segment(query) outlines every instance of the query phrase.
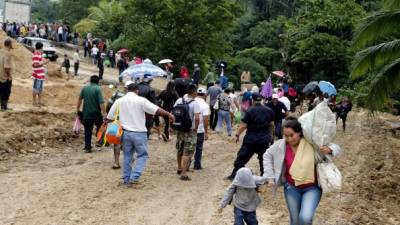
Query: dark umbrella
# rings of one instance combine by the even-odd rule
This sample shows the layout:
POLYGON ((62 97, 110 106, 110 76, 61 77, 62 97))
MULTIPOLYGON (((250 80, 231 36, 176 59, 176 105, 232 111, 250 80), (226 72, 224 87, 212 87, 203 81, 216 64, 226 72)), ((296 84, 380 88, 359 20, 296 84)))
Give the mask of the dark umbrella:
POLYGON ((221 60, 217 62, 217 68, 221 68, 219 69, 223 68, 226 69, 228 65, 226 61, 225 60, 221 60))
POLYGON ((306 95, 308 95, 313 92, 317 90, 318 90, 318 83, 317 81, 313 81, 309 83, 303 88, 302 92, 306 95))

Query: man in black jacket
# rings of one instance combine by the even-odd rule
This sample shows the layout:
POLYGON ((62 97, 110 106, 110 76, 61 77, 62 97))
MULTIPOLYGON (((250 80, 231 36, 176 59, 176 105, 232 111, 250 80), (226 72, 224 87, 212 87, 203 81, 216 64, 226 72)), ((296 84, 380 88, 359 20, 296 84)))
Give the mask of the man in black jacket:
MULTIPOLYGON (((142 82, 138 85, 139 87, 139 96, 143 97, 149 100, 151 103, 156 104, 156 97, 154 89, 151 86, 150 88, 150 84, 152 80, 151 75, 147 74, 145 74, 142 82)), ((153 126, 153 115, 146 114, 146 122, 147 134, 148 138, 150 137, 151 129, 153 126)))
POLYGON ((237 172, 240 168, 244 167, 254 154, 258 155, 259 164, 260 168, 260 175, 262 176, 264 171, 263 164, 263 155, 268 148, 271 139, 274 126, 274 112, 269 108, 261 104, 262 96, 257 93, 253 93, 252 97, 253 101, 253 106, 249 108, 241 122, 238 129, 236 136, 236 143, 238 143, 240 135, 246 130, 247 130, 241 147, 237 155, 236 159, 234 163, 234 168, 231 173, 226 179, 233 180, 237 172))

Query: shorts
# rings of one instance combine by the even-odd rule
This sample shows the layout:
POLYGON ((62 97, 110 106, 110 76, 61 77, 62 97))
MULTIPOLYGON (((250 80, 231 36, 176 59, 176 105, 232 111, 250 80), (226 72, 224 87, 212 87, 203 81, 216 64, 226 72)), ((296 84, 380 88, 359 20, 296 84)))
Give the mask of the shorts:
POLYGON ((177 134, 177 141, 176 145, 177 153, 179 156, 192 156, 195 151, 196 147, 197 138, 197 134, 195 131, 185 132, 178 131, 177 134))
POLYGON ((44 80, 42 80, 34 79, 33 86, 33 91, 34 93, 38 93, 39 94, 43 92, 43 90, 44 80))

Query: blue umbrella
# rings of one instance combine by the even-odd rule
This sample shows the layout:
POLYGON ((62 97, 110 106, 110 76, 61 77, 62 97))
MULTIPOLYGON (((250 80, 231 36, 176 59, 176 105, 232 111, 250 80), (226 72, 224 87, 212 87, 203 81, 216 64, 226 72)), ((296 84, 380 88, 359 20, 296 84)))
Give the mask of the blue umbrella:
POLYGON ((327 81, 320 81, 318 85, 318 86, 321 91, 321 92, 326 93, 330 96, 335 95, 337 95, 337 91, 334 85, 331 83, 327 81))
POLYGON ((132 65, 127 69, 122 72, 120 76, 122 77, 129 76, 133 78, 139 78, 144 76, 145 74, 153 77, 156 76, 160 76, 167 75, 167 73, 162 69, 161 68, 150 63, 141 63, 143 64, 138 64, 132 65))

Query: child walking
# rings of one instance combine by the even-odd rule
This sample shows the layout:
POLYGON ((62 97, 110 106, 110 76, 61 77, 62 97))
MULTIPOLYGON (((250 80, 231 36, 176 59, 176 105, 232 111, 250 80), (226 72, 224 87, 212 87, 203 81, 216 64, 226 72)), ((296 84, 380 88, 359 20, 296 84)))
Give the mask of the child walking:
POLYGON ((342 119, 342 124, 343 130, 345 133, 346 127, 346 123, 347 115, 352 109, 352 104, 350 99, 348 96, 344 96, 342 99, 342 101, 338 103, 336 107, 337 117, 336 117, 338 121, 339 118, 342 119))
POLYGON ((218 212, 222 214, 223 208, 224 208, 233 201, 234 209, 234 225, 244 225, 245 223, 248 225, 258 225, 258 221, 256 215, 256 209, 261 202, 258 192, 257 187, 262 185, 261 181, 261 177, 254 176, 249 168, 242 168, 237 171, 237 173, 232 183, 226 191, 220 205, 218 212))
POLYGON ((64 60, 62 66, 63 67, 65 67, 66 72, 68 76, 68 79, 70 79, 69 68, 70 70, 70 62, 69 58, 67 54, 64 55, 64 60))

